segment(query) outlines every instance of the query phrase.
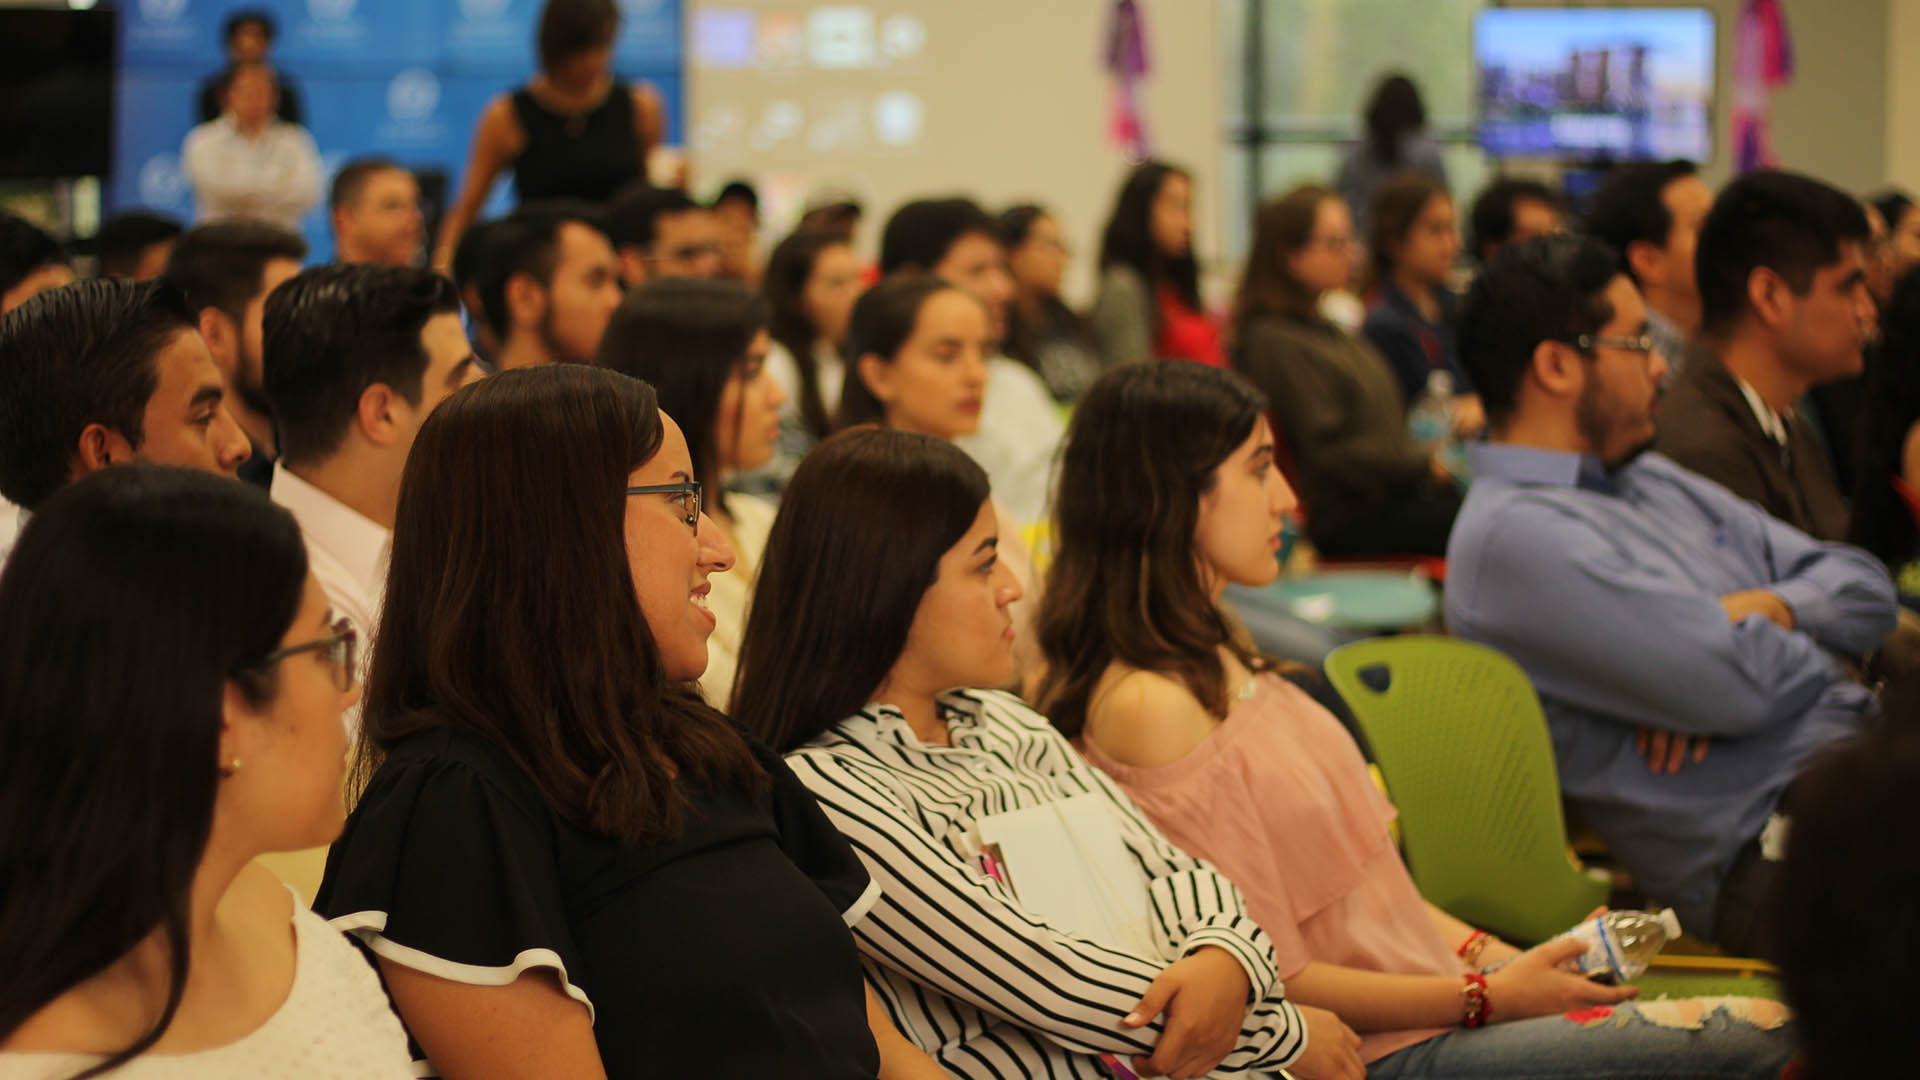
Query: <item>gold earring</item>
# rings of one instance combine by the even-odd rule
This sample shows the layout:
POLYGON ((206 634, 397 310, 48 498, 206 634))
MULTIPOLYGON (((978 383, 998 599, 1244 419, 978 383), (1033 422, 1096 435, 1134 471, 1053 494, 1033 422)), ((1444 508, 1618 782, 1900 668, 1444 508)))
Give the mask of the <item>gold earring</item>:
POLYGON ((240 758, 236 757, 229 763, 220 768, 220 775, 224 778, 231 777, 237 773, 242 767, 242 762, 240 758))

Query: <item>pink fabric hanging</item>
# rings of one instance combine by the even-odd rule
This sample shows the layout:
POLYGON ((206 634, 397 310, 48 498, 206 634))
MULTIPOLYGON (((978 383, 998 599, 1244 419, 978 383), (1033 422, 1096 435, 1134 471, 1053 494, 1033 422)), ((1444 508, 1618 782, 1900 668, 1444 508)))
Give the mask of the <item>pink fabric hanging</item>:
POLYGON ((1743 172, 1780 165, 1770 141, 1768 93, 1791 82, 1794 72, 1794 58, 1790 34, 1780 0, 1745 0, 1736 27, 1732 88, 1731 135, 1736 171, 1743 172))
POLYGON ((1116 0, 1109 20, 1104 60, 1104 65, 1114 78, 1109 115, 1109 139, 1136 162, 1150 157, 1151 150, 1140 102, 1140 88, 1149 68, 1144 25, 1136 0, 1116 0))

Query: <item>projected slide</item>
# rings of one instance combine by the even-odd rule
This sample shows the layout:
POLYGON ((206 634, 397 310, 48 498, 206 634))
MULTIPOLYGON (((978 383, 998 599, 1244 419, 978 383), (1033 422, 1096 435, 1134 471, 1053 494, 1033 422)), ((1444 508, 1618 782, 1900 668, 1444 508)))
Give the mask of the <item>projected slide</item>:
POLYGON ((1704 162, 1711 152, 1711 108, 1714 73, 1714 23, 1705 9, 1616 9, 1499 9, 1482 12, 1475 22, 1475 50, 1480 93, 1481 143, 1490 156, 1621 160, 1683 158, 1704 162))

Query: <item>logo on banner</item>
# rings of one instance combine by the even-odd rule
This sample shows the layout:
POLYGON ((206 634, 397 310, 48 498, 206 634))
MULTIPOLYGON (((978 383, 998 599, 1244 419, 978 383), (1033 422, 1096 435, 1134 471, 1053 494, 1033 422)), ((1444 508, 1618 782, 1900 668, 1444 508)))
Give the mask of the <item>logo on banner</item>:
POLYGON ((138 190, 141 203, 150 207, 163 208, 173 207, 186 208, 189 194, 185 179, 181 172, 178 154, 167 152, 153 156, 143 163, 138 172, 138 190))
POLYGON ((431 117, 439 102, 441 90, 437 77, 430 70, 415 67, 402 71, 390 82, 387 93, 387 103, 391 119, 400 123, 417 123, 431 117))
POLYGON ((187 5, 187 0, 139 0, 138 9, 142 18, 149 22, 158 23, 178 22, 184 15, 187 5))
POLYGON ((403 70, 390 81, 386 91, 387 122, 381 125, 378 134, 383 141, 418 144, 440 140, 445 136, 444 126, 435 118, 442 96, 442 87, 436 75, 430 69, 415 67, 403 70))
POLYGON ((317 23, 339 23, 350 19, 355 11, 357 0, 306 0, 309 17, 317 23))

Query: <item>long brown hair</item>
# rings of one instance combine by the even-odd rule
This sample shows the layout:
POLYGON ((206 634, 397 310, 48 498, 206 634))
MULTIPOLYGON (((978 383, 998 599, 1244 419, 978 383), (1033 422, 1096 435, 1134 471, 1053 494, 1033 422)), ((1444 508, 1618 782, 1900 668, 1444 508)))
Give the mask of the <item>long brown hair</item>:
POLYGON ((1201 497, 1212 488, 1214 472, 1251 433, 1268 406, 1264 396, 1238 375, 1198 364, 1168 363, 1119 367, 1098 380, 1078 405, 1065 442, 1055 508, 1054 554, 1035 627, 1046 665, 1036 704, 1069 739, 1084 728, 1092 691, 1113 661, 1178 679, 1210 712, 1223 717, 1229 707, 1226 679, 1217 651, 1226 646, 1251 667, 1264 666, 1208 595, 1194 547, 1201 497))
POLYGON ((815 352, 820 344, 820 333, 806 307, 805 296, 807 284, 821 255, 830 248, 850 246, 844 235, 826 230, 802 228, 780 242, 772 251, 763 272, 761 292, 771 306, 770 337, 789 353, 801 377, 797 406, 804 427, 816 438, 823 438, 832 431, 832 419, 826 409, 815 352))
POLYGON ((1420 172, 1409 170, 1395 175, 1383 183, 1373 197, 1368 214, 1370 275, 1369 289, 1383 285, 1390 280, 1396 256, 1395 251, 1407 238, 1419 217, 1434 198, 1452 198, 1444 184, 1420 172))
POLYGON ((649 385, 608 369, 563 364, 504 372, 455 393, 423 423, 404 471, 383 613, 366 692, 354 787, 360 791, 386 753, 411 734, 444 725, 480 737, 505 754, 533 780, 558 814, 585 830, 633 844, 677 837, 688 804, 679 779, 759 789, 765 778, 741 737, 687 685, 670 684, 632 583, 624 526, 627 475, 659 452, 664 436, 656 396, 649 385))
POLYGON ((1234 322, 1238 330, 1246 321, 1268 315, 1279 315, 1296 319, 1315 319, 1318 296, 1295 276, 1287 261, 1309 244, 1322 204, 1339 196, 1324 186, 1307 184, 1265 201, 1258 212, 1253 240, 1234 305, 1234 322))
POLYGON ((860 710, 902 654, 920 601, 937 577, 940 559, 971 527, 991 493, 985 471, 961 450, 938 437, 868 426, 849 429, 824 440, 804 458, 785 491, 768 543, 742 645, 732 700, 736 721, 777 751, 788 752, 860 710))

